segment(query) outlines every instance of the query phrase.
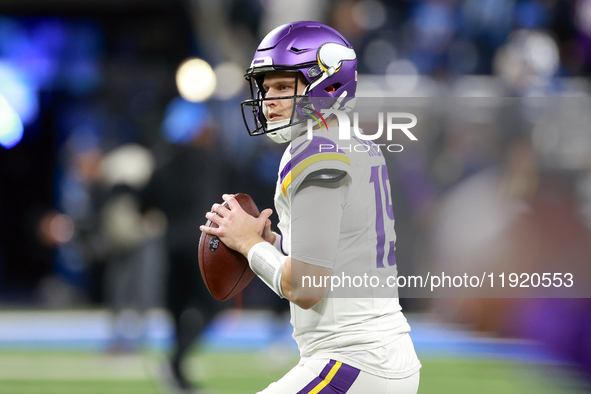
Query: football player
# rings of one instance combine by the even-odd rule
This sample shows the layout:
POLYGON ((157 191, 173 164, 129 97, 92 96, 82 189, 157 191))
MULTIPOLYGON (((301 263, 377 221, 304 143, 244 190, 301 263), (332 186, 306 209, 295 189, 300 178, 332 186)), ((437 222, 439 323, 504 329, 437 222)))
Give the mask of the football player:
POLYGON ((331 288, 335 278, 379 274, 396 275, 394 220, 387 171, 383 154, 367 139, 339 140, 338 120, 334 111, 348 111, 354 101, 357 79, 355 52, 345 38, 334 29, 317 22, 296 22, 277 27, 263 39, 245 76, 250 83, 252 98, 242 103, 243 115, 250 135, 266 135, 276 142, 289 142, 281 161, 275 195, 275 205, 280 221, 278 225, 281 234, 270 231, 270 209, 263 210, 257 219, 246 214, 231 195, 223 195, 230 209, 216 203, 206 217, 218 224, 219 228, 201 227, 202 231, 217 236, 228 246, 246 256, 252 269, 277 295, 290 301, 293 335, 299 347, 301 361, 281 379, 262 390, 262 394, 331 393, 364 394, 399 393, 414 394, 418 391, 420 363, 409 335, 410 328, 401 311, 397 296, 387 298, 366 283, 339 294, 331 288), (351 141, 361 145, 362 149, 351 149, 351 141))

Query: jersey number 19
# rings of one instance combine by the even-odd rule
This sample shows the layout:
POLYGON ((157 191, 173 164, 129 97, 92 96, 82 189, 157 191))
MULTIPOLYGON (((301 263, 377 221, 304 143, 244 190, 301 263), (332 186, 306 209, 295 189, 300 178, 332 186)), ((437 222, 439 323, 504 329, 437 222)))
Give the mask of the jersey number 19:
MULTIPOLYGON (((370 181, 374 186, 376 206, 376 220, 377 248, 377 255, 376 260, 377 268, 384 268, 384 258, 386 242, 386 229, 391 230, 387 233, 393 232, 394 222, 394 217, 389 186, 389 179, 386 165, 372 166, 370 181), (382 189, 384 198, 382 200, 382 189)), ((396 264, 395 251, 395 241, 391 240, 388 244, 389 251, 387 259, 389 267, 396 264)))

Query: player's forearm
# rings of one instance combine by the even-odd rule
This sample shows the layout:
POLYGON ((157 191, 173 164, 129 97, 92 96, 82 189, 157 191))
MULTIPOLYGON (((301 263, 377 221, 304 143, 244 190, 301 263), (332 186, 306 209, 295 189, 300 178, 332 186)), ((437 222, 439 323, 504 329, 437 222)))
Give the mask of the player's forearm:
POLYGON ((252 247, 257 244, 261 242, 265 242, 267 241, 257 234, 252 234, 247 237, 244 238, 236 250, 248 258, 248 254, 252 247))
MULTIPOLYGON (((286 261, 282 268, 282 272, 281 285, 284 296, 291 302, 303 309, 309 309, 316 305, 323 299, 326 292, 325 288, 318 289, 314 289, 314 294, 311 293, 313 289, 306 289, 294 283, 292 276, 292 259, 288 256, 286 261), (292 284, 296 286, 292 289, 292 284)), ((296 282, 301 284, 301 280, 296 282)), ((301 264, 303 263, 296 262, 296 264, 301 264)))
MULTIPOLYGON (((324 287, 304 287, 302 278, 307 277, 320 277, 320 281, 324 276, 332 274, 332 270, 325 268, 300 262, 282 254, 272 245, 261 238, 258 242, 251 246, 246 256, 250 266, 254 273, 258 276, 278 295, 287 299, 303 309, 308 309, 312 307, 322 300, 326 294, 327 289, 324 287)), ((317 278, 314 283, 319 279, 317 278)))
POLYGON ((291 288, 291 258, 288 256, 282 268, 281 288, 284 295, 288 300, 293 302, 291 294, 292 293, 291 288))

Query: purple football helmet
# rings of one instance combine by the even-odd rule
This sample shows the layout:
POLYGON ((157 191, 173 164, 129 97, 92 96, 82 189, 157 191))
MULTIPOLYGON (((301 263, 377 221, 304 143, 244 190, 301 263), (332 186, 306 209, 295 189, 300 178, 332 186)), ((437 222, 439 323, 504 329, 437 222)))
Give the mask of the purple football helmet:
POLYGON ((244 100, 241 104, 244 121, 250 135, 268 134, 275 142, 287 142, 294 138, 305 129, 307 120, 314 118, 313 114, 323 109, 342 109, 355 95, 357 80, 357 60, 354 50, 345 38, 332 28, 320 23, 304 21, 286 24, 278 27, 269 33, 262 41, 256 51, 252 62, 245 75, 250 84, 251 100, 244 100), (296 93, 299 73, 305 78, 307 85, 302 94, 282 98, 292 100, 292 118, 280 124, 269 125, 263 113, 263 106, 266 99, 262 86, 265 73, 271 71, 294 72, 296 93), (333 89, 326 90, 332 85, 333 89))

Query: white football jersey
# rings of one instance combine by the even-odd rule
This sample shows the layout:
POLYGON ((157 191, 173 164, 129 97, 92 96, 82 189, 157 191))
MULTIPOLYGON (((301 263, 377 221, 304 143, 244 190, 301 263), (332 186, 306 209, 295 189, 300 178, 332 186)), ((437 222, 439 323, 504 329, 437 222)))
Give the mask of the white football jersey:
POLYGON ((386 292, 384 279, 397 276, 395 253, 395 241, 394 220, 388 175, 384 157, 375 144, 354 137, 348 141, 338 140, 338 128, 325 131, 315 132, 312 140, 303 135, 293 141, 287 148, 281 160, 275 195, 275 205, 280 221, 278 226, 281 232, 283 252, 295 259, 311 264, 332 268, 334 275, 351 277, 367 275, 380 277, 380 282, 376 287, 368 286, 367 281, 360 287, 332 292, 310 310, 304 310, 291 302, 291 322, 294 328, 293 336, 297 343, 302 358, 317 357, 328 357, 344 362, 370 373, 391 378, 401 378, 416 372, 421 367, 413 348, 394 345, 395 341, 409 332, 410 328, 403 314, 395 291, 386 292), (292 204, 297 195, 298 188, 310 174, 337 173, 343 171, 348 174, 348 189, 344 198, 336 258, 330 262, 320 262, 293 253, 292 246, 298 242, 292 238, 292 204))

